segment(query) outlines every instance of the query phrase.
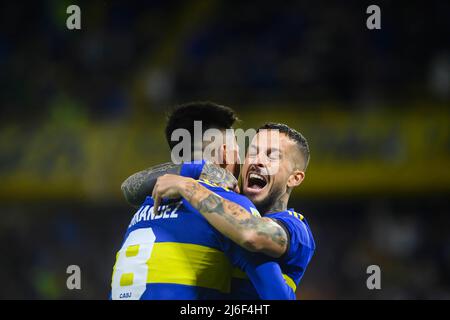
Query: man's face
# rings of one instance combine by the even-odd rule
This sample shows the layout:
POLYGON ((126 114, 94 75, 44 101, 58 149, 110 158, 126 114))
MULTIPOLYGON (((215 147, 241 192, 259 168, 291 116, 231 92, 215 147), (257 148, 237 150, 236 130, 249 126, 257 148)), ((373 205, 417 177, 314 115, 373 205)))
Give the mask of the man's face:
POLYGON ((242 171, 243 185, 243 192, 255 205, 259 210, 263 212, 269 209, 287 190, 288 181, 295 168, 294 163, 297 152, 295 142, 289 139, 287 135, 276 130, 261 130, 255 136, 248 150, 242 171))

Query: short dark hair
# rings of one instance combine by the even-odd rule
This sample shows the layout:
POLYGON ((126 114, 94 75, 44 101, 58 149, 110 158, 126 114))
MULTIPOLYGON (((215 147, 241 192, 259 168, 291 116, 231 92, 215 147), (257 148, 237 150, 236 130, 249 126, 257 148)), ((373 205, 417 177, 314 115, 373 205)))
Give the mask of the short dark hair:
POLYGON ((301 133, 285 124, 279 123, 273 123, 269 122, 261 126, 257 131, 258 132, 265 129, 270 130, 277 130, 282 133, 286 134, 292 141, 296 142, 301 154, 303 155, 305 162, 304 170, 306 170, 309 162, 310 156, 309 144, 307 140, 301 133))
MULTIPOLYGON (((194 121, 202 121, 202 134, 208 129, 214 128, 222 130, 231 128, 234 122, 238 120, 237 116, 231 108, 208 101, 199 101, 197 102, 192 102, 176 106, 168 116, 167 119, 167 124, 165 130, 166 139, 171 150, 179 142, 171 140, 172 133, 177 129, 187 129, 190 133, 193 140, 194 137, 194 121)), ((192 141, 192 146, 194 145, 194 141, 192 141)))

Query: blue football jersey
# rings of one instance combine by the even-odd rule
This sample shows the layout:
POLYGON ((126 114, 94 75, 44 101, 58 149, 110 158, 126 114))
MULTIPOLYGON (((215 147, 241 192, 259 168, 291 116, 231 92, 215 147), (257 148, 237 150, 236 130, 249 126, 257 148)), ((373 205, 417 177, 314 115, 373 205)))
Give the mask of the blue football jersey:
MULTIPOLYGON (((289 238, 287 251, 282 257, 275 259, 279 264, 286 282, 292 289, 295 292, 315 251, 315 242, 311 230, 307 221, 303 215, 296 212, 292 209, 283 211, 264 215, 264 216, 272 219, 280 224, 286 231, 289 238)), ((246 274, 238 268, 233 268, 231 298, 236 299, 257 299, 258 295, 253 285, 249 280, 246 274)), ((195 179, 199 177, 205 163, 205 161, 197 161, 199 162, 184 163, 181 169, 181 175, 191 177, 195 179)))
MULTIPOLYGON (((282 276, 280 266, 263 255, 257 255, 247 252, 222 235, 212 227, 200 213, 184 200, 165 204, 160 209, 161 215, 153 214, 153 199, 149 196, 133 217, 127 229, 121 248, 117 253, 112 279, 111 299, 218 299, 229 298, 233 267, 238 267, 246 272, 258 293, 257 298, 276 299, 294 299, 294 293, 282 276)), ((201 181, 202 185, 219 195, 242 206, 251 214, 258 214, 257 210, 247 198, 221 187, 215 186, 207 181, 201 181)))
POLYGON ((295 212, 292 208, 281 212, 271 213, 264 216, 279 222, 286 228, 289 239, 288 246, 286 253, 276 261, 279 262, 283 272, 291 278, 297 287, 302 278, 309 263, 315 251, 316 245, 309 225, 305 217, 302 214, 295 212))

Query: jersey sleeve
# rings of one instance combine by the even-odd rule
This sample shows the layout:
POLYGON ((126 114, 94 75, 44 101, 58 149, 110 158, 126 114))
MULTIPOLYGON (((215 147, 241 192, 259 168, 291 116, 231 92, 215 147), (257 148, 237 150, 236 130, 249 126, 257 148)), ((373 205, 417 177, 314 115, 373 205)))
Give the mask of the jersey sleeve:
POLYGON ((205 159, 200 161, 184 162, 181 167, 180 174, 181 176, 188 177, 192 178, 196 180, 199 179, 205 163, 205 159))
MULTIPOLYGON (((288 244, 288 249, 283 258, 283 259, 300 268, 304 271, 310 260, 315 249, 315 244, 307 225, 300 219, 298 214, 296 215, 285 212, 283 213, 274 215, 270 215, 270 217, 283 226, 287 232, 289 241, 288 244)), ((300 279, 295 279, 296 283, 300 279)))
POLYGON ((229 258, 231 263, 245 272, 255 288, 260 298, 264 300, 296 300, 295 292, 288 285, 284 279, 279 264, 273 261, 269 260, 269 258, 259 253, 252 253, 245 250, 234 244, 231 244, 226 253, 229 258))

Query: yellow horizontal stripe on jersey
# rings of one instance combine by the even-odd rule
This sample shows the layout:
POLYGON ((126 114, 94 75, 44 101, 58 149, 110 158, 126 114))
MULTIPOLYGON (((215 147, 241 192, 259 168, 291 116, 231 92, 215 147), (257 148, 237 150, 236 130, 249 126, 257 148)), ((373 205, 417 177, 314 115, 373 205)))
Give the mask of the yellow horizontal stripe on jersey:
POLYGON ((171 242, 162 242, 160 243, 154 243, 150 259, 148 261, 148 270, 147 283, 166 283, 186 285, 215 289, 225 293, 230 292, 231 269, 231 265, 223 252, 216 249, 200 245, 171 242))
POLYGON ((236 267, 234 268, 233 268, 232 272, 232 276, 233 278, 246 279, 248 278, 245 272, 244 272, 240 269, 236 267))
MULTIPOLYGON (((248 279, 248 277, 245 272, 238 268, 234 268, 232 271, 232 276, 233 278, 244 279, 248 279)), ((292 278, 285 274, 282 274, 283 277, 290 288, 295 292, 296 290, 296 285, 292 278)))

